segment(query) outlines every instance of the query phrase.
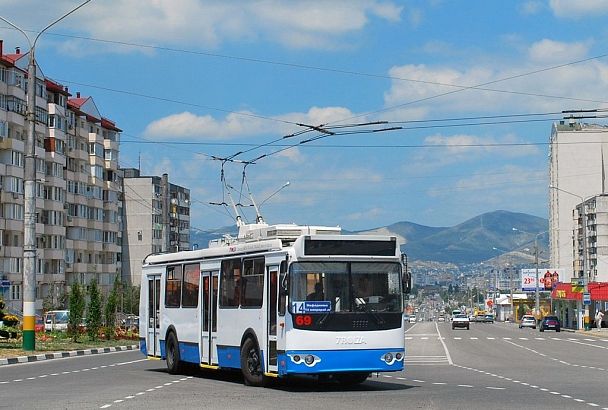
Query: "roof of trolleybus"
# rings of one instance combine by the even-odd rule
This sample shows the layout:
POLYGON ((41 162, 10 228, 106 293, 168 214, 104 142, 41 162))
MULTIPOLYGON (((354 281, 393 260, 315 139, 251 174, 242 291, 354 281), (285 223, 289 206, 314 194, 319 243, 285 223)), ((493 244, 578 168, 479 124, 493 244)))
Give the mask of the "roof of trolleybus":
POLYGON ((354 257, 394 258, 399 256, 399 248, 396 237, 392 236, 372 235, 342 235, 340 227, 310 226, 301 226, 293 224, 280 224, 276 225, 258 224, 240 226, 238 238, 227 236, 220 239, 210 241, 208 248, 160 254, 149 255, 143 260, 144 265, 151 265, 182 261, 205 259, 231 255, 281 250, 286 247, 292 247, 299 258, 309 256, 317 258, 322 257, 331 257, 340 255, 354 257))

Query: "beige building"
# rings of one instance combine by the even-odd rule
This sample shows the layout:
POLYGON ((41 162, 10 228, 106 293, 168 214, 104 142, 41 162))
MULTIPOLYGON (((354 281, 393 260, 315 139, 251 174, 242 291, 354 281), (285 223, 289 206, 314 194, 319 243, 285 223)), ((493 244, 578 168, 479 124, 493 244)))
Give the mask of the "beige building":
POLYGON ((549 191, 550 261, 551 267, 565 270, 566 274, 560 281, 569 282, 572 277, 582 277, 582 246, 581 237, 589 235, 589 225, 583 229, 583 218, 574 209, 585 200, 606 192, 606 179, 608 163, 608 127, 599 125, 584 124, 571 120, 553 124, 550 142, 550 168, 549 173, 550 187, 549 191), (579 241, 581 245, 575 249, 576 241, 579 241))
POLYGON ((125 233, 123 243, 123 280, 137 287, 140 283, 143 259, 152 253, 173 252, 190 249, 190 193, 189 189, 170 183, 167 174, 160 176, 141 176, 139 170, 130 168, 123 170, 124 198, 124 223, 125 233))
POLYGON ((586 252, 585 262, 590 282, 608 282, 608 194, 602 194, 589 198, 583 203, 577 204, 573 215, 574 219, 575 230, 573 235, 575 239, 573 255, 574 261, 575 271, 582 271, 583 259, 583 252, 586 252), (587 228, 583 233, 583 208, 586 213, 585 218, 587 228))
MULTIPOLYGON (((95 277, 106 290, 121 270, 120 257, 121 224, 118 196, 122 186, 117 174, 120 131, 112 121, 102 117, 91 97, 72 97, 67 89, 55 82, 45 78, 38 69, 36 88, 36 147, 36 280, 37 284, 36 309, 38 315, 43 308, 43 300, 54 305, 73 280, 85 284, 95 277)), ((26 70, 29 57, 18 50, 13 54, 4 54, 0 39, 0 294, 6 302, 10 311, 21 312, 22 306, 24 219, 24 158, 26 134, 26 70)))

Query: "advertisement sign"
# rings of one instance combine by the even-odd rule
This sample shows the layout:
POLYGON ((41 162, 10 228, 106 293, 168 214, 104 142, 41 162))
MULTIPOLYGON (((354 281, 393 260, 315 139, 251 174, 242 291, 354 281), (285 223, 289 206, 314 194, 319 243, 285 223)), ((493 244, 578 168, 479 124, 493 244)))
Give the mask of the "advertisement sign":
MULTIPOLYGON (((543 268, 538 270, 539 278, 539 282, 538 287, 539 291, 551 291, 556 284, 563 276, 563 269, 551 269, 543 268)), ((536 269, 521 269, 521 291, 536 291, 536 269)))

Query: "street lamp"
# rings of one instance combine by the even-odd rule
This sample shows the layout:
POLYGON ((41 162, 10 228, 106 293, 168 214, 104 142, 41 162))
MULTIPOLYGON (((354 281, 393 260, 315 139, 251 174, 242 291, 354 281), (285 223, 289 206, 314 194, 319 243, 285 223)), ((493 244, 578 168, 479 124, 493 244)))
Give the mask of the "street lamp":
POLYGON ((42 29, 32 41, 26 32, 5 18, 0 15, 0 19, 23 34, 29 44, 28 80, 27 91, 27 113, 28 133, 25 146, 24 181, 24 234, 23 257, 23 333, 22 344, 23 350, 30 351, 35 350, 35 320, 36 274, 36 205, 35 189, 36 179, 35 147, 36 143, 35 133, 36 85, 36 75, 35 46, 42 33, 92 0, 87 0, 78 6, 55 20, 42 29))
MULTIPOLYGON (((557 190, 573 196, 579 198, 581 203, 582 211, 582 223, 583 227, 582 236, 583 253, 582 262, 583 282, 584 288, 584 293, 588 293, 588 277, 586 271, 587 247, 587 235, 586 230, 587 226, 586 213, 586 201, 592 197, 586 199, 579 195, 563 189, 556 186, 550 185, 549 188, 557 190)), ((583 322, 583 328, 588 329, 589 323, 589 305, 585 305, 585 310, 583 322)))
MULTIPOLYGON (((540 314, 540 307, 539 284, 539 255, 538 240, 539 236, 543 235, 549 231, 544 231, 539 233, 535 237, 535 243, 534 247, 535 251, 535 316, 538 321, 540 314)), ((511 229, 515 231, 524 232, 516 228, 511 229)))

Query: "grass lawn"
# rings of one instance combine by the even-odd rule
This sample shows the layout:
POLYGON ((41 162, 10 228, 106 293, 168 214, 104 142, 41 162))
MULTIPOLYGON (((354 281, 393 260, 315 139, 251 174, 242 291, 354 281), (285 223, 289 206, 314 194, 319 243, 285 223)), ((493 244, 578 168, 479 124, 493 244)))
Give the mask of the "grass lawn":
POLYGON ((77 342, 73 342, 65 333, 57 332, 49 333, 36 333, 35 351, 24 351, 22 348, 22 339, 0 339, 0 358, 23 356, 65 351, 81 350, 85 349, 121 346, 134 345, 139 343, 138 339, 129 338, 125 338, 109 340, 103 340, 91 341, 86 334, 79 337, 77 342))

